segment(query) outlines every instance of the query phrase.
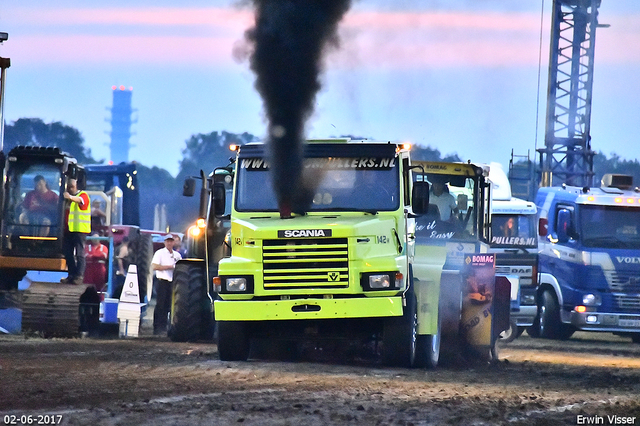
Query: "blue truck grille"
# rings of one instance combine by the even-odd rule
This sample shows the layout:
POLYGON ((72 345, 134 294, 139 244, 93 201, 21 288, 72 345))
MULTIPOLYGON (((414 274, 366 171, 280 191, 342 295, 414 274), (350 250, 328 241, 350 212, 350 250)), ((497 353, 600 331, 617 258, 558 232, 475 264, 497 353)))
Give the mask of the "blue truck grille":
POLYGON ((636 295, 626 295, 614 294, 613 297, 615 305, 620 309, 620 311, 632 313, 640 313, 640 294, 636 295))
POLYGON ((640 275, 631 272, 627 273, 623 272, 615 272, 611 271, 606 273, 606 277, 609 284, 610 288, 613 292, 636 293, 640 294, 640 275))
POLYGON ((285 289, 316 288, 347 288, 349 283, 348 254, 348 238, 314 238, 316 239, 263 240, 263 270, 264 288, 268 290, 285 289))

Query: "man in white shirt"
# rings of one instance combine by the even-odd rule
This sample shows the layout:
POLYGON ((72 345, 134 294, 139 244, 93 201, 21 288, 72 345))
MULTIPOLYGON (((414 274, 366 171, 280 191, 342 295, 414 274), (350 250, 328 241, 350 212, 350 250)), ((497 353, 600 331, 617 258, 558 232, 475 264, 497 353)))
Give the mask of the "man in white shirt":
POLYGON ((451 213, 457 213, 457 203, 455 197, 446 190, 445 189, 445 183, 435 180, 434 181, 431 186, 431 191, 429 201, 430 204, 436 204, 438 207, 442 221, 448 221, 451 217, 451 213))
POLYGON ((154 312, 154 334, 161 335, 165 335, 167 331, 168 315, 170 311, 171 304, 173 272, 177 261, 181 260, 181 255, 177 251, 173 250, 174 242, 174 238, 172 234, 167 234, 164 240, 165 247, 156 251, 152 259, 152 266, 156 273, 157 282, 156 283, 156 304, 154 312))

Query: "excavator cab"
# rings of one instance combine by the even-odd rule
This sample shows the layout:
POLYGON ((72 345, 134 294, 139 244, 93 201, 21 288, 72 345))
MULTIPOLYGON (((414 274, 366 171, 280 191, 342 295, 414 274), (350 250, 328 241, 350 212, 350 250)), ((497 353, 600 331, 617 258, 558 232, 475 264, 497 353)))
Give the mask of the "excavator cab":
POLYGON ((22 310, 22 330, 39 331, 46 335, 77 335, 81 317, 79 308, 87 286, 60 284, 60 276, 67 268, 62 249, 65 226, 65 203, 63 195, 69 179, 76 179, 79 190, 85 187, 85 174, 74 158, 55 147, 18 146, 12 149, 5 157, 2 192, 2 211, 0 227, 0 293, 16 295, 22 310), (30 284, 26 290, 18 292, 18 285, 23 279, 30 284), (35 276, 27 276, 28 271, 34 272, 35 276))
POLYGON ((68 178, 78 179, 79 188, 84 181, 84 174, 74 158, 63 152, 59 148, 19 146, 11 150, 6 157, 3 194, 0 252, 0 289, 8 290, 17 288, 18 281, 22 278, 28 269, 55 271, 63 271, 67 267, 62 255, 62 244, 64 228, 64 199, 62 195, 65 190, 68 178))

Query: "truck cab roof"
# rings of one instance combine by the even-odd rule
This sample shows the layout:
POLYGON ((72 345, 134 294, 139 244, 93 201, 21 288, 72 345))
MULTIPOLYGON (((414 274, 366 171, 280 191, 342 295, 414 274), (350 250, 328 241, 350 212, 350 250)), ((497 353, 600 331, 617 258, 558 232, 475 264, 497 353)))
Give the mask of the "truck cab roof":
POLYGON ((547 198, 552 196, 558 200, 577 204, 640 207, 640 192, 635 189, 623 189, 611 187, 587 188, 567 186, 561 187, 543 187, 538 190, 537 200, 536 204, 541 205, 547 198))
POLYGON ((509 200, 492 200, 492 214, 514 214, 531 215, 535 215, 537 211, 536 205, 532 202, 517 198, 514 197, 509 200))

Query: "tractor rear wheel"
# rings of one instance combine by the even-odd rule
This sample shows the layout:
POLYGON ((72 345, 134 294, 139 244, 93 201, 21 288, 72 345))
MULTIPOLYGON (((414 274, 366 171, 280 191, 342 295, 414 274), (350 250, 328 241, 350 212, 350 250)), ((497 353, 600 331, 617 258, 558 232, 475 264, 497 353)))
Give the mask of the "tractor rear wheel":
POLYGON ((151 299, 153 278, 153 273, 151 265, 153 254, 153 248, 152 235, 141 233, 134 241, 131 248, 132 258, 132 263, 136 265, 141 302, 145 302, 144 298, 147 297, 147 302, 151 299))
POLYGON ((170 340, 177 342, 194 341, 202 339, 211 339, 212 335, 213 321, 211 307, 211 302, 207 294, 205 279, 204 263, 179 262, 174 270, 172 299, 171 320, 169 331, 170 340))

